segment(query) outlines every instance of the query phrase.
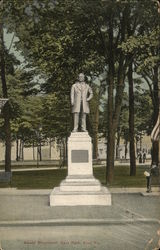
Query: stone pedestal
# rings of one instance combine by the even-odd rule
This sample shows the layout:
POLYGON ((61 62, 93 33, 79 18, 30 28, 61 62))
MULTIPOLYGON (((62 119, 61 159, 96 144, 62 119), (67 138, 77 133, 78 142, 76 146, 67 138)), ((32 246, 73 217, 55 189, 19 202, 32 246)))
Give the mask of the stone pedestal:
POLYGON ((88 205, 111 205, 111 195, 106 187, 102 187, 99 181, 93 177, 92 156, 92 146, 91 139, 87 132, 78 132, 76 133, 72 133, 68 140, 68 175, 65 180, 60 183, 60 187, 54 188, 50 195, 50 206, 67 206, 88 205))

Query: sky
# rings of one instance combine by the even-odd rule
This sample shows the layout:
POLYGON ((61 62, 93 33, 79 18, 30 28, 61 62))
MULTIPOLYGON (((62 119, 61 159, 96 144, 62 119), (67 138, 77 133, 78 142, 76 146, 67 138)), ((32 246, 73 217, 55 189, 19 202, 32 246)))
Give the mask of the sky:
MULTIPOLYGON (((21 56, 20 52, 15 49, 14 44, 17 40, 18 42, 18 38, 16 37, 15 36, 13 42, 10 52, 13 53, 17 58, 18 59, 19 59, 21 63, 24 62, 24 58, 21 56)), ((7 33, 5 29, 4 31, 4 41, 7 48, 8 49, 9 49, 12 39, 14 35, 14 33, 7 33)))

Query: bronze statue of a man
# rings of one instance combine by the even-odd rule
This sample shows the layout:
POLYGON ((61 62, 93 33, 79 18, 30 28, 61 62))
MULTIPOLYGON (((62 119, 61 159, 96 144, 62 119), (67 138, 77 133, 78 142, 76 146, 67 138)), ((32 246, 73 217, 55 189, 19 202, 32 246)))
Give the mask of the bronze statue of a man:
POLYGON ((93 93, 91 87, 87 84, 85 82, 85 77, 83 73, 80 73, 78 79, 75 84, 72 85, 71 92, 71 98, 72 112, 74 115, 74 127, 73 132, 77 132, 78 131, 79 121, 80 113, 81 115, 81 130, 82 132, 86 132, 86 114, 90 113, 89 112, 89 99, 90 101, 93 96, 93 93))

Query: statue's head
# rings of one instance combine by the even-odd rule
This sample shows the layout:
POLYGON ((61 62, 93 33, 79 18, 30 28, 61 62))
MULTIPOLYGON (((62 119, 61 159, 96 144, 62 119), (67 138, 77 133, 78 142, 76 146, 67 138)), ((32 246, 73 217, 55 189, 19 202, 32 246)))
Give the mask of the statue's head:
POLYGON ((85 80, 85 77, 83 73, 80 73, 78 77, 78 79, 81 83, 82 82, 85 80))

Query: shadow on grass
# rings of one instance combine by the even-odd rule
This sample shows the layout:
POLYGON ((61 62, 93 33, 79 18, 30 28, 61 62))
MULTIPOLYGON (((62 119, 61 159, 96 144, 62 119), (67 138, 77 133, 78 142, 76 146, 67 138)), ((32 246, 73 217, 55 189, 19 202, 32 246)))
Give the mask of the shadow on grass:
MULTIPOLYGON (((51 170, 38 170, 15 172, 13 172, 11 183, 0 183, 0 188, 3 187, 9 187, 21 189, 51 189, 57 186, 59 186, 60 182, 67 176, 67 169, 55 169, 51 170)), ((114 175, 114 180, 111 186, 109 187, 146 187, 146 179, 144 175, 144 171, 149 169, 148 168, 147 166, 138 166, 136 176, 130 176, 129 173, 129 166, 115 166, 114 175)), ((100 182, 104 185, 106 185, 106 169, 103 165, 103 167, 99 166, 100 167, 94 167, 93 171, 96 178, 100 180, 100 182)))
POLYGON ((0 183, 0 187, 9 187, 21 189, 51 189, 56 186, 59 186, 60 182, 65 178, 67 174, 67 170, 65 169, 56 169, 54 170, 45 170, 29 171, 13 172, 11 183, 0 183))
MULTIPOLYGON (((142 165, 144 166, 137 166, 136 176, 130 176, 130 170, 129 166, 115 166, 114 171, 114 179, 112 185, 109 186, 112 187, 146 187, 146 179, 144 175, 144 171, 148 170, 150 166, 146 166, 142 165)), ((105 167, 101 167, 103 168, 95 168, 94 170, 94 174, 96 178, 100 180, 103 185, 106 185, 106 171, 105 167)))

